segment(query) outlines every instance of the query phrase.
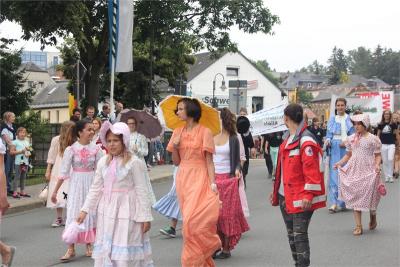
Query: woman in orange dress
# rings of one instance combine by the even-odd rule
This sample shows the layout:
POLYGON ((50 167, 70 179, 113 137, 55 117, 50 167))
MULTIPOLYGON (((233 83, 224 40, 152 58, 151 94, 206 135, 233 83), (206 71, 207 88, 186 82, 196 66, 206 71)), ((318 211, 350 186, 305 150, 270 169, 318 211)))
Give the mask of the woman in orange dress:
POLYGON ((222 246, 217 231, 217 225, 219 214, 219 200, 217 187, 215 183, 213 159, 213 155, 215 148, 211 131, 198 123, 201 116, 201 110, 200 103, 195 99, 183 98, 178 101, 176 113, 180 119, 186 121, 186 126, 175 129, 166 150, 171 151, 174 164, 179 167, 176 179, 176 188, 182 214, 183 222, 183 245, 181 261, 183 267, 212 267, 215 265, 211 255, 222 246))

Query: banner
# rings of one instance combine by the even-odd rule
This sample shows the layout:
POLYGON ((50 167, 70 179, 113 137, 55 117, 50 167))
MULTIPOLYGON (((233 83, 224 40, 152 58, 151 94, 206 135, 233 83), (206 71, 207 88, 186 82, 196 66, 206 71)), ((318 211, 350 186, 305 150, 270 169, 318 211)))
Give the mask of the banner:
MULTIPOLYGON (((347 103, 347 107, 350 111, 352 113, 357 110, 359 110, 369 115, 372 127, 380 123, 382 114, 384 110, 389 110, 394 111, 394 96, 393 91, 382 91, 380 92, 375 92, 361 93, 351 97, 346 97, 347 103)), ((330 109, 330 114, 335 114, 335 102, 338 97, 337 95, 332 95, 330 109)))
MULTIPOLYGON (((229 95, 215 95, 214 99, 218 105, 219 108, 228 107, 229 107, 229 95)), ((200 99, 200 100, 209 105, 212 106, 213 102, 213 100, 212 96, 209 95, 193 94, 193 97, 200 99)))
POLYGON ((284 115, 284 110, 287 105, 287 101, 282 101, 280 104, 274 107, 261 110, 257 112, 251 114, 247 116, 250 122, 250 130, 253 136, 257 136, 259 135, 287 130, 287 127, 285 126, 283 117, 284 115))
POLYGON ((115 72, 129 72, 133 70, 132 49, 133 20, 133 0, 108 0, 108 10, 109 28, 110 60, 110 67, 114 62, 115 66, 115 72))

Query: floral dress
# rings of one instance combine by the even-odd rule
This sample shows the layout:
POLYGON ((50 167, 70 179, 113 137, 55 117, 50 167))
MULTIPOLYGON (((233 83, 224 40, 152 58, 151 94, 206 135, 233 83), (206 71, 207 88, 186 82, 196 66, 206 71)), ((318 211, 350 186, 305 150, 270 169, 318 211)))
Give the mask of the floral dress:
POLYGON ((346 142, 346 150, 352 152, 352 155, 347 164, 343 168, 339 168, 340 183, 339 186, 339 198, 345 201, 347 207, 359 211, 365 211, 376 210, 379 203, 380 197, 377 188, 380 182, 380 175, 377 174, 375 170, 375 154, 381 153, 381 143, 378 137, 368 133, 367 136, 359 137, 356 134, 350 135, 346 142))
MULTIPOLYGON (((91 143, 87 145, 82 145, 78 142, 75 142, 74 144, 66 148, 61 165, 59 179, 69 179, 69 186, 67 202, 67 211, 66 226, 75 221, 79 214, 94 178, 97 162, 103 155, 102 150, 97 146, 91 143)), ((93 243, 95 240, 96 212, 89 212, 87 218, 84 223, 84 229, 79 234, 77 243, 93 243)))

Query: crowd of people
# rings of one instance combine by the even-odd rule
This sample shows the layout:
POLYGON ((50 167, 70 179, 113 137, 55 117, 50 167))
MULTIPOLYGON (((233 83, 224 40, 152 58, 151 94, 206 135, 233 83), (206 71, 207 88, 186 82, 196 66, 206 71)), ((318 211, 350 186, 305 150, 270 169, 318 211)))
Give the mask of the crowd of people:
MULTIPOLYGON (((238 117, 227 108, 219 109, 222 130, 214 136, 208 128, 199 123, 202 115, 201 105, 197 99, 183 97, 178 101, 175 112, 179 119, 185 122, 185 126, 175 129, 165 150, 171 153, 174 166, 174 179, 170 192, 157 201, 151 185, 146 159, 150 150, 149 140, 137 131, 138 122, 135 117, 130 117, 124 122, 117 122, 118 115, 123 109, 122 103, 116 103, 116 112, 111 114, 110 105, 104 104, 99 114, 95 116, 95 108, 90 106, 85 109, 86 117, 81 119, 81 110, 75 109, 70 120, 61 125, 60 134, 51 140, 45 176, 49 184, 47 207, 56 211, 52 227, 66 226, 62 237, 69 247, 60 260, 67 263, 76 256, 75 244, 84 244, 86 248, 85 256, 94 258, 94 266, 153 266, 152 253, 148 232, 151 227, 153 209, 171 220, 170 225, 159 232, 175 238, 177 222, 182 221, 183 245, 181 259, 182 266, 215 266, 214 259, 222 260, 230 257, 244 233, 250 230, 247 218, 249 214, 245 190, 250 158, 256 146, 250 131, 246 109, 241 109, 238 117)), ((353 210, 355 222, 354 236, 363 235, 361 217, 362 211, 370 213, 369 229, 374 230, 378 226, 377 209, 381 196, 385 195, 384 182, 391 183, 399 177, 400 159, 400 112, 383 111, 381 123, 372 129, 369 116, 360 112, 346 114, 346 99, 338 98, 335 104, 335 112, 326 123, 320 125, 318 119, 314 118, 309 125, 302 107, 297 104, 289 104, 284 111, 284 121, 288 131, 269 133, 261 136, 260 149, 265 159, 269 178, 273 178, 273 189, 269 199, 273 206, 279 206, 286 229, 292 256, 296 266, 310 266, 310 250, 308 230, 314 211, 328 206, 328 210, 332 215, 349 208, 353 210), (325 160, 329 166, 328 181, 324 180, 325 160)), ((22 127, 15 129, 15 116, 11 111, 3 114, 0 148, 1 211, 4 215, 8 207, 7 195, 15 198, 30 197, 25 191, 25 182, 30 162, 31 145, 27 140, 27 130, 22 127), (13 169, 16 175, 12 180, 13 169)), ((3 265, 11 266, 16 247, 0 243, 3 265)))

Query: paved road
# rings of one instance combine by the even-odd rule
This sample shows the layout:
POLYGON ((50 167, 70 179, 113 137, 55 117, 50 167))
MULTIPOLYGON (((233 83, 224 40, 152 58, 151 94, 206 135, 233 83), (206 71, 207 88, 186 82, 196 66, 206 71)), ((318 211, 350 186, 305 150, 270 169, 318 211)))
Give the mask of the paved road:
MULTIPOLYGON (((352 237, 353 221, 352 212, 347 212, 330 215, 327 210, 320 210, 315 213, 311 223, 310 230, 312 266, 400 266, 400 242, 399 181, 388 185, 388 195, 382 199, 378 212, 378 228, 373 232, 366 230, 363 236, 357 237, 352 237)), ((251 214, 249 221, 251 230, 245 234, 229 260, 217 261, 217 266, 226 267, 293 266, 286 237, 284 225, 278 208, 271 207, 266 200, 271 187, 271 180, 266 178, 263 162, 252 162, 248 182, 248 195, 251 214)), ((62 229, 53 229, 49 227, 53 217, 52 212, 44 208, 40 208, 27 212, 14 214, 4 218, 2 225, 2 234, 3 240, 18 247, 14 267, 36 267, 59 266, 79 267, 92 265, 91 259, 81 256, 84 252, 84 246, 77 248, 78 256, 75 261, 67 264, 62 264, 57 260, 65 251, 65 246, 60 239, 62 229)), ((177 239, 166 239, 158 234, 158 229, 165 226, 168 221, 164 218, 155 214, 155 220, 152 225, 151 235, 152 239, 153 257, 156 266, 169 267, 180 267, 180 252, 182 239, 179 231, 177 239)), ((154 184, 154 190, 158 197, 168 192, 172 180, 170 180, 154 184)), ((363 222, 367 228, 369 216, 364 215, 363 222)))

